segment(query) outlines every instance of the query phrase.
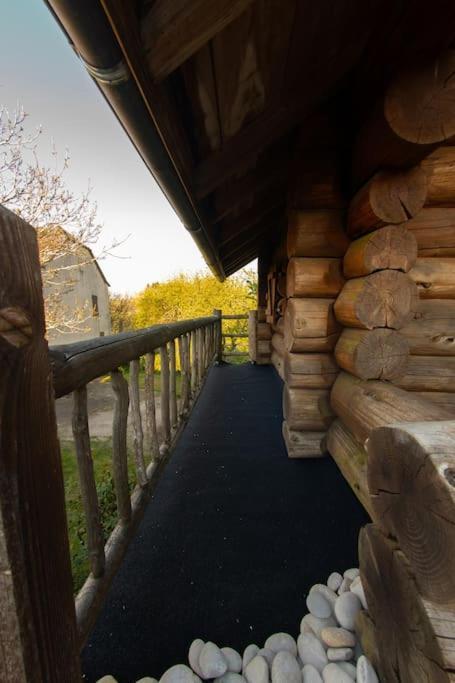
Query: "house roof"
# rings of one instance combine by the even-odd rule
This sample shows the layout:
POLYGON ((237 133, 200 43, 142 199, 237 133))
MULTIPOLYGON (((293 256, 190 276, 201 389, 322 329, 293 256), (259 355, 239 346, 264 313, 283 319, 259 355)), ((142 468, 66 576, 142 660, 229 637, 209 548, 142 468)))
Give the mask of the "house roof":
MULTIPOLYGON (((434 0, 430 7, 411 0, 250 0, 138 0, 129 3, 116 0, 46 0, 54 14, 184 224, 191 233, 213 272, 223 279, 271 247, 283 230, 289 200, 287 178, 297 165, 305 177, 305 163, 313 186, 327 172, 323 165, 342 167, 348 185, 350 176, 346 153, 354 136, 397 68, 436 55, 455 38, 455 3, 445 0, 434 0)), ((339 205, 346 188, 339 188, 339 205)))

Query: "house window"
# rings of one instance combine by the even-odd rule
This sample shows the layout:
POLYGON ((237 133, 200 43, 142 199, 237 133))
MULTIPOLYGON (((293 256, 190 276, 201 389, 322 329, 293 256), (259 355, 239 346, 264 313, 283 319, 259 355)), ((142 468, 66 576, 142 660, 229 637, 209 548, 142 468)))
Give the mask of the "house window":
POLYGON ((99 317, 98 299, 97 295, 92 295, 92 313, 93 317, 99 317))

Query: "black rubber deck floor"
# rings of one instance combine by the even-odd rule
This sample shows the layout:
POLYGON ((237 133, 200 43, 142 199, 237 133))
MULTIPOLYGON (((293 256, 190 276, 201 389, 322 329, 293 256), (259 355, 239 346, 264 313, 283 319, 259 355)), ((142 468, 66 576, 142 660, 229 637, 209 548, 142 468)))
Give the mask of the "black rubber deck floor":
POLYGON ((316 582, 325 581, 330 572, 357 565, 357 536, 367 517, 331 459, 287 460, 281 434, 281 382, 271 367, 221 365, 210 370, 207 382, 111 589, 108 599, 82 656, 85 679, 91 682, 110 672, 121 683, 130 683, 146 675, 159 678, 167 667, 185 661, 189 643, 197 637, 239 649, 254 641, 261 646, 268 635, 281 630, 297 635, 309 587, 316 582))

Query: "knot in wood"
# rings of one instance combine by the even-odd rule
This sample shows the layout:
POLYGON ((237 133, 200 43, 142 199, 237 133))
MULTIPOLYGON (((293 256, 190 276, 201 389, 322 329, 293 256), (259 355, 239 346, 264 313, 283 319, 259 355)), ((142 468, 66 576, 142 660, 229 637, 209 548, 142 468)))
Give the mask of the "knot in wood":
POLYGON ((443 471, 443 474, 448 483, 453 487, 455 487, 455 468, 453 467, 445 467, 443 471))
POLYGON ((32 327, 27 314, 23 309, 16 307, 8 307, 0 309, 0 336, 10 345, 20 348, 30 343, 32 336, 32 327))

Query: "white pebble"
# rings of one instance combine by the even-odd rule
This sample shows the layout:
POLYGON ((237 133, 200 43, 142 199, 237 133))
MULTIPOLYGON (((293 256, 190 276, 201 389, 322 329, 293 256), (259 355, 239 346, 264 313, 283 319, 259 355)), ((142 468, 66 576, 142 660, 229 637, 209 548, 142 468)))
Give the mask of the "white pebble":
POLYGON ((357 660, 357 679, 358 683, 378 683, 378 679, 379 680, 373 667, 369 660, 363 655, 357 660))
POLYGON ((352 679, 349 674, 345 673, 341 667, 334 663, 330 663, 324 668, 323 673, 323 679, 324 683, 352 683, 352 679))
POLYGON ((301 671, 296 659, 289 651, 281 651, 275 655, 271 672, 271 679, 272 683, 301 683, 302 679, 301 671))
POLYGON ((228 667, 226 659, 218 646, 212 642, 205 643, 201 650, 198 663, 201 673, 201 677, 204 679, 214 678, 222 676, 226 672, 228 667))
POLYGON ((338 590, 342 582, 343 578, 341 574, 337 572, 333 572, 329 577, 327 581, 327 585, 331 590, 336 591, 338 590))
POLYGON ((360 572, 358 568, 353 568, 346 570, 344 573, 344 577, 350 579, 352 582, 358 575, 359 577, 360 572))
POLYGON ((343 580, 338 590, 338 595, 340 595, 345 592, 349 591, 352 583, 352 580, 348 578, 343 578, 343 580))
POLYGON ((144 677, 135 682, 138 683, 158 683, 158 680, 154 678, 150 677, 144 677))
POLYGON ((228 672, 239 673, 242 669, 242 659, 238 653, 232 648, 228 647, 222 647, 221 651, 225 658, 227 663, 228 668, 228 672))
POLYGON ((368 609, 365 595, 361 578, 362 577, 358 576, 353 581, 350 587, 350 591, 354 593, 360 599, 363 609, 366 610, 368 609))
POLYGON ((246 679, 240 674, 228 671, 222 676, 215 679, 216 683, 246 683, 246 679))
POLYGON ((352 680, 356 681, 356 666, 355 666, 349 662, 338 662, 337 664, 340 669, 341 669, 350 676, 352 680))
POLYGON ((332 608, 331 604, 327 600, 319 591, 309 592, 311 593, 307 596, 306 603, 307 607, 310 613, 314 616, 320 618, 328 618, 332 613, 332 608))
POLYGON ((200 639, 195 639, 191 644, 188 653, 188 660, 191 668, 198 676, 202 676, 202 674, 199 665, 199 657, 202 649, 204 645, 204 641, 200 639))
POLYGON ((333 648, 354 647, 356 643, 356 638, 352 632, 342 628, 336 627, 322 628, 321 635, 322 641, 329 647, 333 648))
POLYGON ((257 654, 265 658, 269 666, 270 668, 277 653, 272 650, 268 648, 263 648, 259 650, 257 654))
POLYGON ((256 655, 250 662, 247 666, 244 673, 246 679, 248 683, 268 683, 269 679, 269 669, 266 661, 261 655, 256 655))
POLYGON ((179 664, 172 667, 166 671, 160 679, 160 683, 194 683, 194 676, 193 672, 190 668, 185 665, 179 664))
POLYGON ((361 610, 361 603, 358 597, 354 593, 346 592, 339 596, 335 604, 335 615, 341 627, 354 631, 356 615, 361 610))
POLYGON ((305 665, 302 670, 303 683, 323 683, 321 676, 317 669, 311 665, 305 665))
POLYGON ((339 647, 335 648, 328 648, 327 653, 327 657, 329 661, 334 662, 344 662, 348 661, 352 659, 354 654, 352 649, 347 647, 339 647))
POLYGON ((312 664, 318 671, 322 671, 328 660, 324 649, 321 643, 315 635, 309 634, 300 634, 297 642, 299 655, 303 664, 312 664))
POLYGON ((272 635, 265 641, 264 647, 271 650, 276 653, 282 651, 286 651, 290 652, 295 657, 297 653, 297 646, 295 641, 293 637, 286 633, 279 632, 272 635))
POLYGON ((117 679, 116 679, 111 675, 108 675, 104 676, 95 683, 117 683, 117 679))
POLYGON ((311 614, 306 614, 301 621, 300 630, 303 633, 308 632, 312 632, 319 638, 321 638, 322 629, 330 627, 336 627, 337 623, 336 619, 332 616, 325 619, 318 618, 311 614))
POLYGON ((255 644, 249 644, 245 649, 243 655, 242 663, 242 667, 243 671, 244 671, 252 659, 257 655, 259 651, 259 647, 255 644))
POLYGON ((316 584, 310 589, 310 593, 317 591, 323 595, 329 603, 333 606, 337 598, 337 594, 327 586, 323 584, 316 584))

